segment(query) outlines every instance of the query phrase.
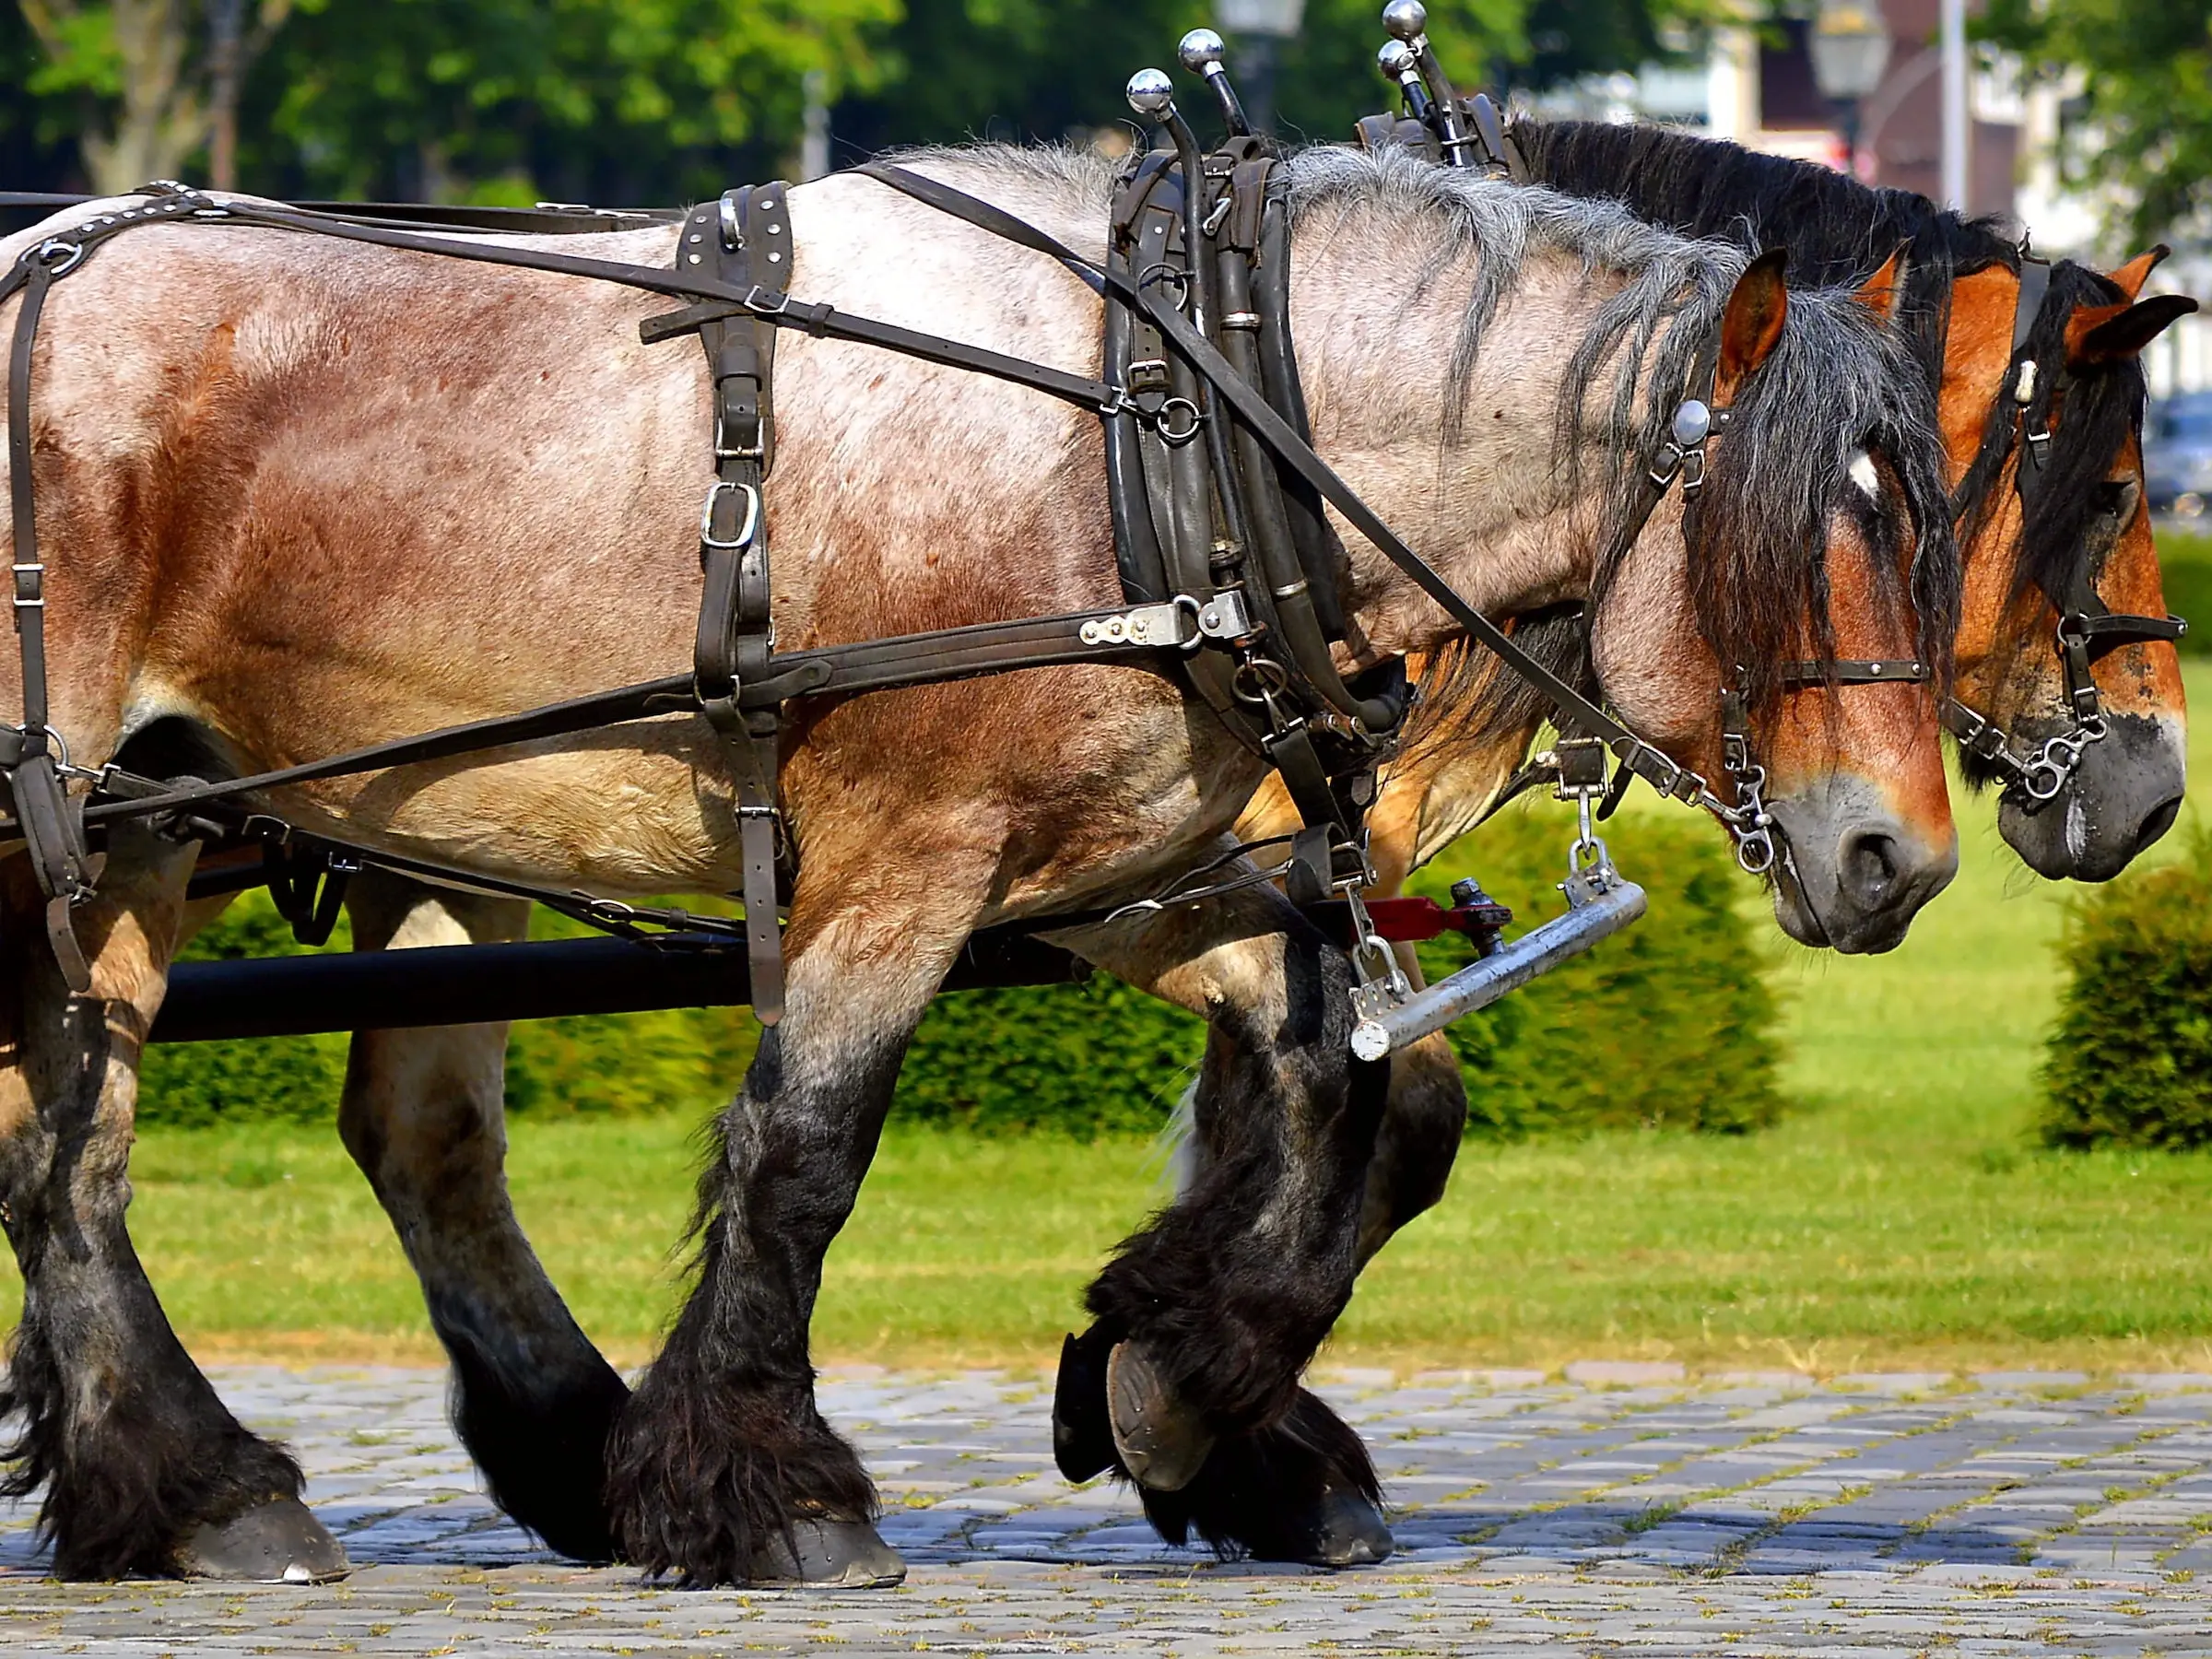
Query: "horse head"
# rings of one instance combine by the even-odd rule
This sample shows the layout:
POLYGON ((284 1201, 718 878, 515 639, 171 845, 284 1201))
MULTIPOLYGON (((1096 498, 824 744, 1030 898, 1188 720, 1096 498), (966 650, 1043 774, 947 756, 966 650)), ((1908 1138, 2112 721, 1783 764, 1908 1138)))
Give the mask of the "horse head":
POLYGON ((1912 414, 1910 359, 1885 322, 1891 291, 1888 269, 1860 289, 1789 294, 1780 250, 1753 262, 1730 295, 1721 321, 1713 406, 1726 414, 1713 439, 1705 482, 1680 512, 1677 537, 1644 536, 1601 589, 1593 629, 1596 675, 1629 723, 1711 779, 1727 805, 1746 865, 1771 879, 1777 922, 1797 941, 1853 952, 1887 950, 1957 870, 1957 844, 1943 770, 1936 700, 1959 581, 1933 432, 1912 414), (1656 672, 1667 659, 1700 661, 1699 674, 1656 672))
POLYGON ((2048 294, 2018 329, 2022 277, 2003 265, 1958 280, 1944 365, 1943 419, 1955 469, 1964 474, 1970 560, 1958 650, 1960 703, 2009 738, 2005 757, 1967 742, 1964 771, 1973 783, 2002 783, 1998 818, 2003 837, 2042 877, 2109 880, 2173 823, 2185 784, 2184 695, 2175 647, 2155 626, 2167 615, 2142 479, 2143 348, 2195 301, 2174 296, 2138 298, 2162 248, 2104 276, 2068 261, 2051 267, 2048 294))

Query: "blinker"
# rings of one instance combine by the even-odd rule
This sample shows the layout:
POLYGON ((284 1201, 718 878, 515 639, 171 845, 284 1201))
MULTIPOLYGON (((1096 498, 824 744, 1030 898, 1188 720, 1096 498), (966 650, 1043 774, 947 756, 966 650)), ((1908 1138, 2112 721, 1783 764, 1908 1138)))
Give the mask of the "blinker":
POLYGON ((1677 448, 1687 451, 1703 443, 1711 434, 1712 424, 1712 411, 1704 402, 1696 398, 1688 398, 1679 406, 1674 416, 1671 431, 1672 440, 1677 448))

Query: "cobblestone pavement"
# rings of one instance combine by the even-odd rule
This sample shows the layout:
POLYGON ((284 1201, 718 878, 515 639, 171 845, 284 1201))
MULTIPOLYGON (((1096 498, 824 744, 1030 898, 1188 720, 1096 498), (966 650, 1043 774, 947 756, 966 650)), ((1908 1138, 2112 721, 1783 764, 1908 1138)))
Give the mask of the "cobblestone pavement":
POLYGON ((1762 1374, 1691 1386, 1652 1367, 1589 1365, 1562 1384, 1523 1372, 1392 1380, 1345 1372, 1326 1391, 1374 1445, 1388 1488, 1400 1551, 1385 1567, 1335 1575, 1231 1564, 1162 1545, 1111 1485, 1069 1488, 1050 1466, 1045 1389, 984 1374, 936 1380, 841 1371, 824 1380, 825 1408, 862 1446, 886 1496, 885 1533, 912 1563, 902 1590, 873 1593, 685 1593, 642 1585, 630 1571, 576 1570, 542 1552, 488 1505, 442 1418, 442 1379, 423 1371, 218 1370, 215 1382, 244 1420, 290 1440, 312 1475, 310 1500, 359 1568, 349 1583, 322 1589, 173 1584, 59 1585, 44 1578, 28 1509, 0 1510, 0 1649, 62 1654, 953 1653, 1726 1653, 2212 1654, 2212 1377, 2143 1377, 2092 1388, 2065 1375, 1844 1378, 1824 1385, 1762 1374))

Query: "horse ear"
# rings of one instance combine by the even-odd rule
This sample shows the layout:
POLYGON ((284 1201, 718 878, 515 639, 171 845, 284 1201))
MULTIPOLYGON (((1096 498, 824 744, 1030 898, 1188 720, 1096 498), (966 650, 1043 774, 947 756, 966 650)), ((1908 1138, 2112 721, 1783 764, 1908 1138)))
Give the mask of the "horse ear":
POLYGON ((2082 367, 2100 366, 2136 357, 2150 341, 2180 317, 2198 311, 2198 301, 2186 296, 2160 295, 2147 300, 2077 310, 2068 322, 2066 335, 2068 362, 2082 367))
POLYGON ((1778 343, 1786 320, 1787 303, 1783 276, 1788 257, 1786 249, 1773 248, 1760 254, 1745 271, 1733 290, 1724 313, 1714 385, 1714 406, 1724 407, 1732 403, 1744 382, 1759 368, 1778 343))
POLYGON ((2131 302, 2138 299, 2145 283, 2158 265, 2170 256, 2171 249, 2164 244, 2159 244, 2110 274, 2109 279, 2121 288, 2131 302))
POLYGON ((1853 298, 1884 323, 1894 322, 1904 299, 1903 272, 1908 244, 1900 243, 1880 268, 1854 291, 1853 298))

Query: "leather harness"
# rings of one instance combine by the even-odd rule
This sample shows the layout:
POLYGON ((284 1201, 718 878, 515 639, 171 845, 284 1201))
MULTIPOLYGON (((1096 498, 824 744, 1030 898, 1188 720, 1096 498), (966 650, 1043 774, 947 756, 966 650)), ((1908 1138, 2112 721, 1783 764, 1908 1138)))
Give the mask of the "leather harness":
MULTIPOLYGON (((248 838, 327 854, 338 873, 368 865, 533 900, 632 939, 737 933, 731 922, 567 893, 296 832, 241 796, 686 712, 708 718, 733 772, 755 1004, 768 1023, 780 1013, 782 977, 775 903, 778 853, 790 856, 776 791, 779 709, 793 697, 846 695, 1051 665, 1102 662, 1182 677, 1234 733, 1280 768, 1308 823, 1281 871, 1294 898, 1311 903, 1339 892, 1353 913, 1355 955, 1380 943, 1357 895, 1368 879, 1362 815, 1408 700, 1398 664, 1374 687, 1346 684, 1328 655, 1344 625, 1336 587, 1342 554, 1321 512, 1324 501, 1554 707, 1558 725, 1604 762, 1745 830, 1759 825, 1516 643, 1386 526, 1309 445, 1288 330, 1287 212, 1267 156, 1237 143, 1201 164, 1139 157, 1118 194, 1113 253, 1100 265, 994 206, 896 166, 864 168, 869 177, 1073 269, 1107 298, 1107 376, 1095 379, 794 299, 787 288, 794 253, 782 185, 735 191, 683 218, 674 271, 533 248, 451 240, 462 224, 226 201, 168 182, 28 250, 0 280, 0 301, 22 294, 7 371, 16 619, 23 674, 24 722, 0 733, 0 762, 16 814, 0 830, 26 840, 56 959, 73 990, 90 985, 69 912, 94 894, 100 863, 88 832, 123 820, 148 819, 181 839, 248 838), (682 300, 681 309, 639 325, 646 344, 700 334, 713 386, 715 473, 701 514, 702 602, 692 672, 215 782, 74 766, 49 716, 30 437, 31 352, 45 293, 101 244, 135 225, 180 221, 287 229, 445 257, 615 282, 682 300), (880 347, 1021 384, 1092 411, 1106 423, 1117 546, 1128 607, 992 623, 789 653, 775 651, 764 488, 773 456, 773 335, 787 328, 880 347)), ((1638 527, 1674 477, 1700 477, 1707 423, 1657 458, 1638 527)), ((336 896, 288 885, 304 921, 335 919, 336 896)))

